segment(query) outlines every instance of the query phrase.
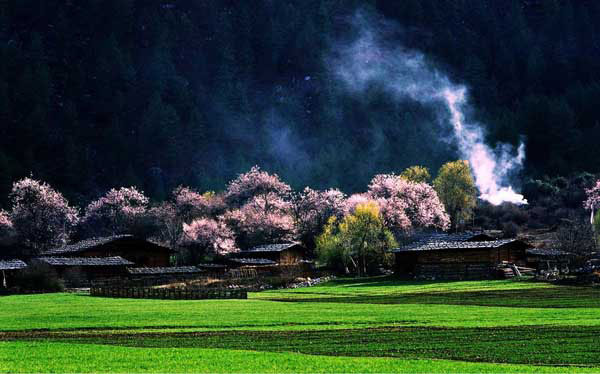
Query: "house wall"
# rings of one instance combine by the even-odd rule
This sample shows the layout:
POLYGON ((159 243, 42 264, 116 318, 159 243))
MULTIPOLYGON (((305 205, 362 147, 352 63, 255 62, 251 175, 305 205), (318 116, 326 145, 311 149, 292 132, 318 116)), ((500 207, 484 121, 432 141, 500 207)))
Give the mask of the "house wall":
POLYGON ((281 252, 279 258, 279 263, 282 264, 296 264, 300 262, 303 258, 303 254, 298 250, 291 248, 293 249, 288 249, 281 252))
POLYGON ((498 248, 482 248, 466 250, 459 249, 453 250, 423 251, 409 251, 396 253, 395 259, 396 271, 397 275, 429 279, 484 279, 493 277, 495 272, 494 266, 503 261, 514 263, 520 266, 525 266, 526 262, 525 248, 519 245, 508 245, 498 248))

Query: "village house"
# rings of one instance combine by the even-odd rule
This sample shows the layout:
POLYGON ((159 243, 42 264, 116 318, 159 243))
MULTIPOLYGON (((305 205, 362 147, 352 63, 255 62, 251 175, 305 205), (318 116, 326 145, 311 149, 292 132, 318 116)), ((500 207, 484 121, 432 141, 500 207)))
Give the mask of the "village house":
POLYGON ((89 239, 55 248, 42 252, 40 256, 51 257, 113 257, 118 256, 140 267, 168 267, 171 263, 171 258, 175 252, 173 249, 166 247, 132 235, 118 235, 114 236, 89 239))
POLYGON ((494 277, 496 265, 504 262, 522 266, 527 265, 527 257, 526 250, 532 246, 520 240, 514 239, 505 239, 501 240, 471 241, 448 240, 442 241, 420 241, 394 250, 395 258, 395 270, 398 275, 405 277, 427 279, 484 279, 494 277))
POLYGON ((298 264, 306 258, 306 249, 299 243, 279 243, 277 244, 269 244, 258 246, 232 254, 232 258, 245 259, 263 259, 272 261, 274 264, 283 265, 287 265, 298 264))

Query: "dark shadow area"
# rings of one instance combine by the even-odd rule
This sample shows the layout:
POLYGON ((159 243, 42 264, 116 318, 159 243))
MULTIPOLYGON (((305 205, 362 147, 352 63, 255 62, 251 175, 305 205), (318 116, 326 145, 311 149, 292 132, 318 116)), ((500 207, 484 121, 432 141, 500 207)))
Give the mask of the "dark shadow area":
POLYGON ((317 355, 369 357, 392 357, 408 359, 445 359, 478 362, 491 362, 520 364, 596 366, 600 365, 600 326, 514 326, 491 328, 455 328, 399 327, 302 331, 227 331, 205 332, 141 333, 107 333, 56 334, 25 332, 8 337, 3 340, 39 340, 76 343, 102 344, 151 348, 215 348, 278 352, 294 352, 317 355))
POLYGON ((387 304, 437 304, 460 305, 537 308, 600 308, 600 290, 589 287, 560 287, 560 288, 513 290, 474 291, 446 292, 435 292, 411 293, 376 295, 338 294, 327 297, 291 298, 272 298, 267 300, 285 302, 342 303, 387 304))

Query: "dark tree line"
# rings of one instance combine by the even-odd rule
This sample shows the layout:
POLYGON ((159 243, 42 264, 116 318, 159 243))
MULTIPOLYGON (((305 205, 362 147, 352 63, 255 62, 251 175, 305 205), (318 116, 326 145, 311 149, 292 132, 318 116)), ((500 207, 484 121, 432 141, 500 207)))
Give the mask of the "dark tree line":
POLYGON ((349 193, 360 190, 374 174, 401 170, 413 164, 422 164, 434 170, 454 155, 444 142, 433 141, 440 136, 429 111, 410 103, 399 105, 376 90, 361 99, 343 93, 323 65, 323 55, 332 40, 345 32, 344 19, 359 7, 369 8, 402 25, 401 43, 426 52, 458 82, 466 82, 471 88, 480 119, 489 125, 489 141, 517 142, 519 133, 524 135, 527 148, 526 174, 533 177, 567 175, 580 171, 599 172, 600 146, 600 23, 600 2, 581 0, 457 0, 351 1, 345 0, 257 1, 13 0, 0 1, 0 196, 7 196, 12 181, 29 175, 49 181, 77 204, 87 202, 114 186, 137 185, 154 199, 162 199, 180 183, 206 189, 222 189, 226 181, 255 164, 278 173, 295 187, 309 185, 315 188, 339 187, 349 193))

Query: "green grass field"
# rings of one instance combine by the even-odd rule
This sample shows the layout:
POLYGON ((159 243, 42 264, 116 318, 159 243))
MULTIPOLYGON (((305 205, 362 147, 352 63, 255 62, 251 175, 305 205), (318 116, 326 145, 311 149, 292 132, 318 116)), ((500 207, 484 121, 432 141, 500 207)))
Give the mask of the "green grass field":
POLYGON ((564 286, 522 281, 422 282, 399 281, 386 278, 339 280, 311 288, 251 293, 248 300, 217 300, 195 301, 111 299, 72 294, 25 295, 0 297, 0 372, 359 372, 600 372, 600 289, 564 286))

